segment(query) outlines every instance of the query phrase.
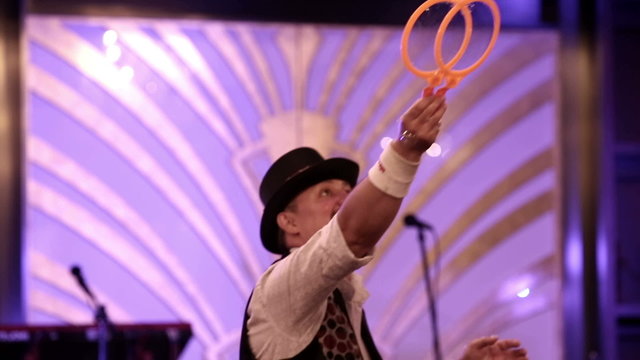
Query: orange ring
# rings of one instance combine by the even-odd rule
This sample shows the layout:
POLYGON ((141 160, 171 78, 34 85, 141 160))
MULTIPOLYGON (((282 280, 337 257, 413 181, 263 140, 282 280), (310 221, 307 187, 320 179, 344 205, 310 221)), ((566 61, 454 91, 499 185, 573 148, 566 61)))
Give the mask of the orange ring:
MULTIPOLYGON (((437 63, 444 72, 452 76, 458 80, 467 75, 476 69, 485 61, 495 44, 500 28, 500 14, 496 4, 493 0, 458 0, 456 4, 443 20, 438 30, 435 41, 434 48, 434 55, 437 63), (454 70, 455 63, 450 62, 444 65, 441 52, 443 34, 449 25, 454 15, 463 7, 468 10, 468 5, 474 2, 481 2, 486 4, 491 10, 494 21, 493 32, 489 43, 484 53, 475 63, 464 69, 460 70, 454 70)), ((471 29, 465 28, 465 40, 467 32, 471 33, 471 29)), ((465 52, 469 43, 463 44, 465 52)))
POLYGON ((447 78, 447 88, 455 87, 460 80, 471 72, 476 69, 485 61, 495 44, 500 28, 500 14, 496 4, 493 0, 428 0, 415 10, 407 22, 402 34, 401 45, 401 53, 403 61, 408 70, 418 76, 425 79, 432 86, 438 86, 444 78, 447 78), (448 12, 437 31, 434 47, 434 57, 438 65, 437 69, 431 71, 419 70, 412 62, 408 53, 408 44, 409 36, 419 16, 431 6, 443 2, 455 3, 454 7, 448 12), (468 7, 469 4, 475 2, 481 2, 486 4, 490 8, 494 21, 493 33, 487 48, 481 57, 473 65, 461 70, 453 70, 453 68, 462 57, 466 51, 471 37, 473 26, 473 22, 468 7), (465 21, 465 32, 463 40, 460 47, 455 55, 449 62, 445 64, 442 55, 442 40, 445 32, 453 18, 461 10, 465 21))
POLYGON ((454 67, 463 56, 467 49, 470 41, 473 27, 473 20, 467 6, 460 9, 457 3, 447 14, 439 26, 436 36, 434 46, 434 58, 440 69, 446 72, 454 67), (446 64, 444 64, 442 53, 442 39, 452 19, 458 11, 462 11, 465 24, 465 30, 463 40, 457 52, 451 60, 446 64))
POLYGON ((435 77, 439 72, 439 70, 427 71, 418 69, 412 62, 408 53, 408 44, 409 36, 419 16, 427 9, 433 5, 438 4, 436 3, 451 2, 448 0, 428 0, 418 7, 411 16, 404 27, 401 40, 401 53, 403 61, 407 69, 419 77, 423 78, 429 82, 433 86, 438 86, 443 79, 435 79, 435 77))

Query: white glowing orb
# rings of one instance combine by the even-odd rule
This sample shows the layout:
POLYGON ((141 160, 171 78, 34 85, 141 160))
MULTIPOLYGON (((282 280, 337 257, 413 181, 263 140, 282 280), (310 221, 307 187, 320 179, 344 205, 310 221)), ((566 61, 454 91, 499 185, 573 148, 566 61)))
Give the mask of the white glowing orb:
POLYGON ((135 74, 133 68, 129 66, 123 66, 120 70, 121 81, 122 80, 128 82, 132 80, 135 74))
POLYGON ((104 45, 108 47, 113 45, 117 42, 118 36, 117 32, 114 30, 108 30, 106 31, 105 31, 102 38, 103 44, 104 45))
MULTIPOLYGON (((442 155, 443 151, 441 146, 437 143, 433 143, 431 147, 426 151, 426 154, 431 157, 438 157, 442 155)), ((384 149, 394 140, 390 137, 383 137, 380 141, 380 146, 383 150, 384 149)))
POLYGON ((525 298, 529 296, 530 294, 530 290, 529 288, 525 288, 518 292, 517 295, 520 298, 525 298))
POLYGON ((116 45, 112 45, 107 47, 106 52, 106 56, 109 61, 113 63, 115 63, 121 56, 122 52, 120 47, 116 45))
POLYGON ((428 156, 433 157, 438 157, 442 155, 442 147, 437 143, 433 143, 426 152, 428 156))
POLYGON ((394 140, 390 137, 383 137, 380 141, 380 145, 382 149, 384 149, 394 140))

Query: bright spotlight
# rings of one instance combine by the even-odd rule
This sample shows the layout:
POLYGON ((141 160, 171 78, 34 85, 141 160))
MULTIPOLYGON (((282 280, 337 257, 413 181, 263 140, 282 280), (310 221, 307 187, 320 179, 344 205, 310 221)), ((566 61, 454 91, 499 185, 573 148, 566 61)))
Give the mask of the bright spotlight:
POLYGON ((103 44, 104 46, 108 47, 113 45, 117 42, 118 36, 117 32, 114 30, 108 30, 106 31, 105 31, 102 38, 103 44))
POLYGON ((520 298, 525 298, 529 296, 530 294, 530 290, 529 288, 525 288, 518 292, 517 295, 520 298))

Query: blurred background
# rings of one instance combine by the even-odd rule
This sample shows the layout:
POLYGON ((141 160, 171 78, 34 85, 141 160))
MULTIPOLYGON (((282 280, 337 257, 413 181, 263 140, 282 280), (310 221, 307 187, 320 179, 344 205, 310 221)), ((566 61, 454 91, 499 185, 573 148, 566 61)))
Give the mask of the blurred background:
MULTIPOLYGON (((93 322, 94 308, 69 269, 79 266, 90 288, 116 324, 190 323, 193 333, 181 359, 235 359, 245 303, 255 281, 275 258, 260 246, 258 228, 262 207, 256 191, 262 176, 276 157, 297 146, 313 146, 325 156, 347 156, 360 163, 362 176, 375 161, 386 138, 396 136, 401 113, 418 97, 426 83, 405 69, 400 57, 400 38, 404 24, 422 1, 176 1, 135 1, 3 0, 0 13, 0 325, 85 325, 93 322)), ((401 218, 410 213, 433 227, 426 240, 437 304, 442 349, 446 359, 457 359, 464 344, 475 337, 492 334, 520 339, 533 359, 636 359, 640 346, 640 120, 639 70, 640 0, 499 0, 503 29, 487 61, 447 94, 449 106, 438 143, 429 151, 397 219, 379 243, 376 259, 360 271, 371 294, 365 306, 374 337, 385 359, 431 359, 432 333, 416 229, 405 227, 401 218)), ((464 68, 485 50, 493 20, 478 2, 474 11, 476 27, 464 68)), ((442 49, 447 59, 458 51, 460 24, 454 21, 442 49)), ((430 66, 432 47, 414 43, 412 56, 430 66)), ((422 22, 428 40, 442 17, 442 12, 422 22)))

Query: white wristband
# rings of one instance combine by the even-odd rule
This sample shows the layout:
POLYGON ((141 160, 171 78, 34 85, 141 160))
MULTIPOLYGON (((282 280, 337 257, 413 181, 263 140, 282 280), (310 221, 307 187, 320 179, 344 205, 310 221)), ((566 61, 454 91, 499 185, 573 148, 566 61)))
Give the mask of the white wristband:
POLYGON ((402 198, 407 195, 410 185, 414 178, 420 162, 412 162, 405 159, 395 152, 392 148, 391 144, 388 144, 383 151, 379 159, 368 172, 368 177, 375 187, 387 194, 397 198, 402 198))

